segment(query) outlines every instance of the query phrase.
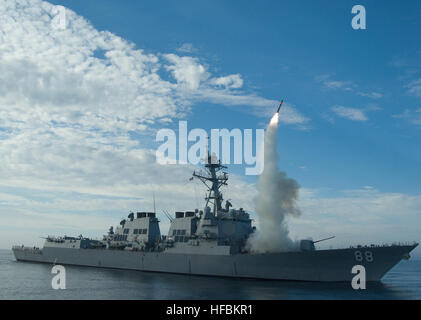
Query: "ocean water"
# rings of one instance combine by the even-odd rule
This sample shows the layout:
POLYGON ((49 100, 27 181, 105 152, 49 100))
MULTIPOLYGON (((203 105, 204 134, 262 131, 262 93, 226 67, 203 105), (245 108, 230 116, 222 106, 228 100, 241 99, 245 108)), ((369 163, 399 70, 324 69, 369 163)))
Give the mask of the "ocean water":
POLYGON ((11 250, 0 250, 0 299, 174 299, 202 299, 206 300, 215 299, 326 299, 421 299, 421 260, 414 260, 402 261, 389 272, 383 279, 381 283, 368 283, 366 290, 353 290, 350 283, 313 283, 286 281, 251 280, 180 275, 94 268, 70 266, 66 266, 66 290, 54 290, 51 286, 52 275, 51 271, 52 265, 16 262, 11 250))

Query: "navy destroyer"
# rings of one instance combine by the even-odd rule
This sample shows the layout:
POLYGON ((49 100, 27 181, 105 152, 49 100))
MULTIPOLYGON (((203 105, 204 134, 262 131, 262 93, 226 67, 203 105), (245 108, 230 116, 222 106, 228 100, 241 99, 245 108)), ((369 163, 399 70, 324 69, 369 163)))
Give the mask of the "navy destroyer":
POLYGON ((409 258, 409 254, 419 243, 405 244, 359 246, 342 249, 319 250, 314 247, 317 241, 301 240, 298 250, 289 252, 252 253, 247 251, 246 242, 250 235, 256 230, 248 213, 241 208, 235 210, 228 200, 224 202, 220 188, 227 185, 228 175, 225 171, 226 167, 209 155, 204 169, 193 173, 193 177, 203 182, 208 189, 204 209, 184 212, 175 212, 175 217, 166 214, 171 221, 168 235, 161 235, 156 212, 132 212, 114 229, 112 226, 100 241, 83 237, 59 237, 47 236, 43 248, 14 246, 13 250, 16 260, 21 261, 108 268, 197 275, 268 279, 312 281, 350 281, 354 276, 351 271, 354 265, 363 265, 366 270, 366 281, 378 281, 394 266, 403 259, 409 258))

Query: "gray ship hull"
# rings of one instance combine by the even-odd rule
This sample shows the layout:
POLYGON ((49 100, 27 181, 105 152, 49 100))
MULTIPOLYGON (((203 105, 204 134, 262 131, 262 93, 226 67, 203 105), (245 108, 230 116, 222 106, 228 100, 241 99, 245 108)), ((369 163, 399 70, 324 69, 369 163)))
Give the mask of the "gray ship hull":
POLYGON ((181 274, 230 277, 304 281, 349 281, 356 275, 351 273, 352 266, 363 265, 366 269, 366 281, 378 281, 394 266, 401 260, 409 256, 409 252, 414 249, 417 245, 398 245, 384 247, 370 247, 313 251, 258 254, 245 254, 215 255, 151 252, 99 249, 45 248, 37 251, 20 248, 13 249, 16 260, 33 262, 94 267, 124 269, 155 272, 176 273, 181 274))

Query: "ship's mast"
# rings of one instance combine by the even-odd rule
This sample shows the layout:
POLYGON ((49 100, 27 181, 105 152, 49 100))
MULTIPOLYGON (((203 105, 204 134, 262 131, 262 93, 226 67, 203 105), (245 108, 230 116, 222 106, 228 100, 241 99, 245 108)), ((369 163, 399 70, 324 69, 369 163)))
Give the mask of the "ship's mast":
POLYGON ((222 205, 223 197, 220 191, 221 186, 227 185, 228 176, 229 175, 225 172, 220 173, 220 171, 228 167, 221 165, 221 162, 215 156, 211 156, 208 150, 207 158, 205 161, 205 172, 198 172, 200 173, 193 172, 193 177, 200 179, 204 183, 208 190, 207 196, 205 197, 206 201, 206 206, 208 206, 209 202, 213 202, 213 213, 216 217, 218 212, 222 210, 222 205))

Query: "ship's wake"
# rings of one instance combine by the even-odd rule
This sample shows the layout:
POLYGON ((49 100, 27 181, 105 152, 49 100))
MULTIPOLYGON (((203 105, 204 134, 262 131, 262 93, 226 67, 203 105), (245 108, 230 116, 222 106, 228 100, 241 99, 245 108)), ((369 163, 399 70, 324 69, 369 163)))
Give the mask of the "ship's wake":
POLYGON ((286 173, 281 171, 278 166, 279 155, 276 148, 279 117, 279 113, 276 113, 271 120, 265 133, 264 146, 264 169, 257 182, 257 196, 255 200, 256 210, 259 220, 259 225, 257 231, 251 235, 247 243, 246 247, 248 251, 258 253, 269 252, 292 251, 297 250, 299 246, 298 242, 293 241, 289 236, 289 232, 286 220, 287 216, 299 216, 301 213, 297 205, 299 186, 296 181, 286 176, 286 173))

